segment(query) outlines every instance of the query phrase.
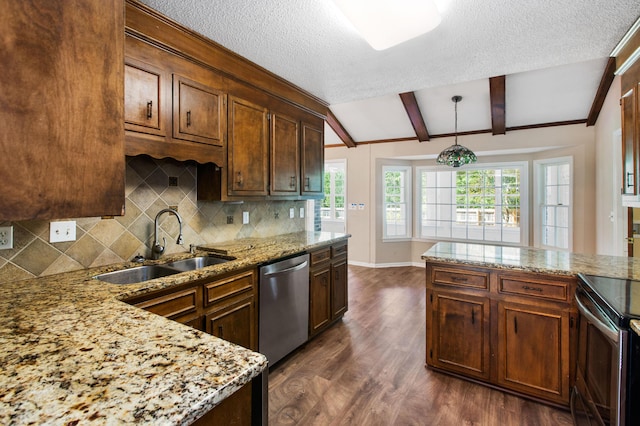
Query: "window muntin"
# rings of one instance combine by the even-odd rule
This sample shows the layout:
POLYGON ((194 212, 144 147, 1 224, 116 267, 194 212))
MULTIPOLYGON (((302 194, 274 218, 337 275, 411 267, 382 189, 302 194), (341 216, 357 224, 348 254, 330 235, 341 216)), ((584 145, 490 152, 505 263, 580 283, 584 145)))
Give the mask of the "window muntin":
POLYGON ((510 164, 449 170, 427 167, 417 169, 420 201, 419 210, 418 237, 429 239, 454 239, 499 242, 510 244, 526 244, 527 229, 523 221, 523 204, 526 204, 526 163, 510 164))
POLYGON ((392 239, 411 238, 411 210, 412 206, 411 193, 411 167, 407 166, 383 166, 383 226, 383 239, 392 239))

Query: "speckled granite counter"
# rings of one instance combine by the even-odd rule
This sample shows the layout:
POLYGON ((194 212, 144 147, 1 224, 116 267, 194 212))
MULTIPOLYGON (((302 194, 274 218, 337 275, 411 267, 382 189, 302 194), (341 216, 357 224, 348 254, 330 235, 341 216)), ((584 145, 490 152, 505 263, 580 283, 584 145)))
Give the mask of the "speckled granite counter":
POLYGON ((529 248, 446 242, 440 242, 424 253, 421 259, 443 262, 459 263, 473 265, 564 275, 575 275, 579 273, 629 279, 640 279, 640 259, 614 256, 590 255, 548 250, 529 248))
MULTIPOLYGON (((226 253, 237 259, 223 264, 136 284, 116 285, 99 282, 92 278, 95 274, 139 265, 133 263, 73 272, 35 279, 0 284, 0 424, 71 424, 91 422, 97 424, 147 423, 152 424, 186 424, 191 423, 262 372, 268 364, 264 356, 124 303, 121 299, 252 266, 291 254, 346 239, 349 235, 322 233, 297 233, 260 240, 243 240, 221 245, 226 253)), ((162 262, 190 256, 186 255, 167 257, 162 262)))

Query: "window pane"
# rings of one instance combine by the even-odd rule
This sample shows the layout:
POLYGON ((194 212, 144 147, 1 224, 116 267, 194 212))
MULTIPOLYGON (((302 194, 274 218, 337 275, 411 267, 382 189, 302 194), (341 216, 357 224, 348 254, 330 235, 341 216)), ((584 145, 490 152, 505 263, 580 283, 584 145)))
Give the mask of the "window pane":
MULTIPOLYGON (((521 169, 512 167, 508 168, 473 169, 449 171, 435 170, 420 170, 420 184, 436 181, 436 192, 424 191, 420 187, 419 192, 423 198, 420 204, 423 219, 434 212, 429 206, 435 205, 438 220, 436 234, 437 238, 470 239, 480 241, 484 240, 496 242, 503 241, 516 244, 521 242, 522 238, 520 227, 520 177, 521 169), (511 230, 505 238, 505 226, 511 230)), ((432 229, 422 226, 421 231, 423 237, 431 236, 432 229)))

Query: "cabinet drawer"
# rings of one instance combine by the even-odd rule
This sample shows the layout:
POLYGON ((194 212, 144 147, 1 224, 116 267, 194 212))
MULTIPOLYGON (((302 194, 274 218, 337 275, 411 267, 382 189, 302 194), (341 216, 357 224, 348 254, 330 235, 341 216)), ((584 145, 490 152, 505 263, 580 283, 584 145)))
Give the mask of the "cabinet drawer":
POLYGON ((431 280, 433 284, 450 286, 465 287, 481 289, 489 289, 489 272, 453 268, 433 267, 432 269, 431 280))
POLYGON ((204 302, 205 306, 209 306, 222 299, 244 292, 249 292, 253 290, 253 285, 255 281, 253 271, 248 271, 248 272, 210 283, 204 285, 204 302))
POLYGON ((312 266, 328 261, 331 257, 331 251, 330 247, 326 247, 326 248, 313 252, 310 253, 311 265, 312 266))
POLYGON ((331 247, 331 257, 336 257, 346 255, 348 250, 348 247, 346 243, 342 243, 344 244, 335 245, 331 247))
POLYGON ((501 276, 499 278, 499 284, 498 291, 504 294, 521 295, 557 301, 568 301, 569 289, 569 282, 558 280, 539 280, 522 277, 501 276))
POLYGON ((186 314, 197 311, 198 289, 194 287, 141 302, 134 305, 138 307, 171 319, 186 314))

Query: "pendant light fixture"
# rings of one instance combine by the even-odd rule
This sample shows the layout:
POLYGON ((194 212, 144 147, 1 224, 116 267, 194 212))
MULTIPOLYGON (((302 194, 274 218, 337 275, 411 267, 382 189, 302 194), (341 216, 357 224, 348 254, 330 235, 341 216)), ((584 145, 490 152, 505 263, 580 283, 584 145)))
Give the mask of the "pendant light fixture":
POLYGON ((469 149, 457 143, 458 134, 457 125, 457 105, 463 98, 457 95, 452 97, 455 107, 454 106, 455 116, 455 143, 441 152, 437 158, 437 163, 455 167, 459 167, 465 164, 473 163, 477 161, 476 155, 469 149))

